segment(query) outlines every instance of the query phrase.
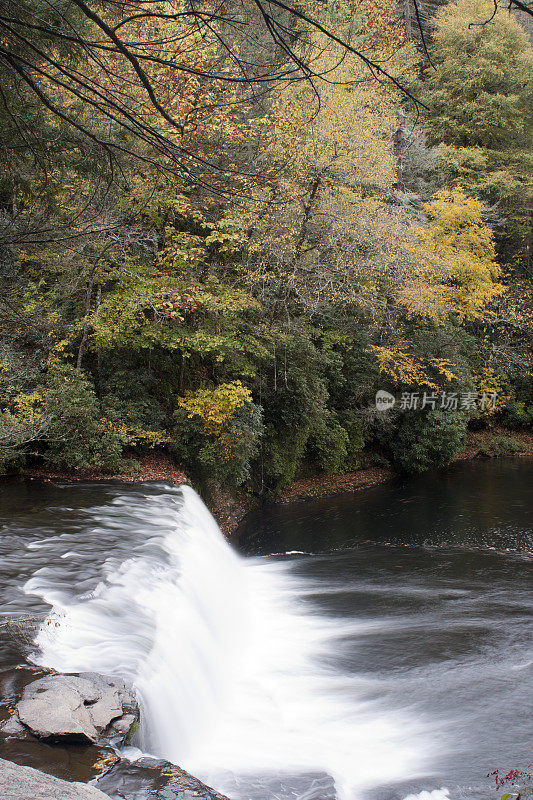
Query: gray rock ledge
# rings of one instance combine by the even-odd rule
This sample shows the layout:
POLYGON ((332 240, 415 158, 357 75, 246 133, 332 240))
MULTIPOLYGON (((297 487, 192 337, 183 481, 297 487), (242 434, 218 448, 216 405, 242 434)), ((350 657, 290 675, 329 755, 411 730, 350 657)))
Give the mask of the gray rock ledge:
POLYGON ((30 683, 24 689, 21 700, 15 705, 15 715, 2 726, 2 732, 11 736, 23 735, 26 731, 49 743, 81 744, 108 743, 119 746, 126 740, 134 724, 139 720, 139 710, 134 693, 121 678, 100 675, 96 673, 77 673, 73 674, 51 674, 30 683), (18 730, 17 722, 22 724, 18 730))

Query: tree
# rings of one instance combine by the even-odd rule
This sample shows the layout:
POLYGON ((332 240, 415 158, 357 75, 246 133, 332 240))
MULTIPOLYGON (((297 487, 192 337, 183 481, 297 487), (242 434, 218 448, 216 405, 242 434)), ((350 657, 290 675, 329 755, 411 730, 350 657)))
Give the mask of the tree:
MULTIPOLYGON (((316 26, 301 7, 202 4, 170 2, 99 3, 19 0, 0 10, 0 58, 7 67, 2 123, 5 127, 1 229, 0 454, 11 465, 26 454, 63 465, 113 469, 121 465, 124 448, 166 447, 201 485, 212 480, 259 491, 275 491, 302 472, 356 468, 361 450, 379 427, 370 403, 377 388, 473 389, 481 382, 485 356, 499 387, 509 391, 501 362, 513 348, 522 354, 530 327, 529 299, 502 291, 492 236, 480 201, 454 183, 421 205, 400 192, 395 137, 401 92, 419 58, 412 43, 406 41, 393 0, 330 3, 316 12, 316 26), (390 83, 382 86, 368 70, 372 64, 385 64, 390 83), (497 321, 499 331, 487 333, 486 323, 497 321)), ((424 451, 415 458, 424 469, 459 439, 433 416, 423 429, 406 430, 395 460, 424 437, 424 451)), ((528 404, 527 387, 517 400, 517 419, 528 404)))
POLYGON ((439 10, 434 19, 435 27, 431 49, 432 67, 427 68, 422 82, 416 85, 427 108, 426 125, 435 140, 456 146, 479 147, 493 149, 521 147, 526 143, 529 135, 528 124, 531 120, 530 91, 533 61, 527 35, 518 22, 500 8, 492 20, 485 24, 494 9, 490 0, 455 0, 439 10))
POLYGON ((45 117, 67 128, 69 134, 112 162, 119 156, 133 156, 210 186, 221 172, 228 177, 233 170, 197 149, 194 140, 199 129, 216 114, 238 115, 243 107, 256 104, 275 87, 306 80, 317 91, 314 81, 324 76, 316 64, 316 43, 311 47, 310 33, 323 42, 337 41, 374 75, 400 86, 385 66, 344 40, 303 9, 274 0, 267 4, 239 2, 226 5, 210 0, 201 2, 132 0, 125 5, 117 0, 105 0, 100 4, 78 0, 11 0, 0 9, 0 62, 7 86, 0 99, 16 139, 25 148, 43 150, 40 136, 25 136, 29 125, 18 123, 19 102, 16 95, 23 94, 23 104, 44 111, 45 117), (201 91, 202 99, 196 103, 193 88, 201 91))
MULTIPOLYGON (((322 54, 323 71, 328 70, 331 82, 321 90, 320 107, 313 114, 313 99, 305 89, 298 89, 280 102, 275 137, 265 154, 282 165, 278 180, 273 181, 269 196, 270 208, 262 209, 258 203, 244 277, 265 299, 270 295, 277 314, 291 307, 297 315, 302 309, 319 314, 331 314, 334 307, 342 314, 353 305, 372 315, 384 298, 376 298, 376 286, 382 287, 392 275, 406 271, 405 264, 414 254, 409 254, 411 236, 409 215, 396 205, 393 194, 396 172, 392 140, 396 122, 395 98, 380 86, 367 81, 356 60, 333 48, 322 54)), ((387 60, 391 72, 399 77, 406 74, 415 60, 415 49, 398 35, 390 42, 373 35, 367 47, 374 57, 387 60)), ((367 34, 364 24, 358 34, 364 41, 367 34)))
MULTIPOLYGON (((333 42, 367 69, 367 76, 395 87, 416 104, 420 103, 405 83, 390 71, 386 62, 372 56, 360 42, 354 42, 348 34, 341 36, 329 17, 330 7, 313 15, 306 7, 277 0, 221 4, 208 0, 202 2, 131 0, 125 5, 117 0, 105 0, 100 4, 78 0, 9 0, 0 11, 0 63, 5 82, 0 101, 14 137, 23 149, 44 155, 40 112, 46 125, 57 123, 68 131, 67 139, 81 143, 84 150, 113 161, 119 156, 134 157, 217 186, 221 170, 227 177, 233 171, 197 150, 187 138, 206 120, 223 108, 231 115, 247 104, 255 105, 276 86, 306 81, 317 95, 322 79, 329 80, 316 55, 333 42), (181 103, 176 94, 167 95, 168 75, 176 89, 208 82, 217 89, 208 103, 181 103), (22 106, 38 123, 35 129, 19 116, 22 106), (230 100, 216 96, 226 87, 235 92, 230 100)), ((382 2, 373 18, 374 29, 389 34, 395 29, 387 4, 382 2)), ((343 10, 353 17, 365 12, 365 3, 348 3, 343 10)), ((520 0, 509 0, 510 4, 532 13, 520 0)))
POLYGON ((443 144, 440 155, 440 178, 450 184, 461 185, 470 192, 479 194, 505 218, 505 225, 498 231, 499 249, 504 261, 530 267, 531 207, 533 196, 531 144, 533 127, 532 104, 533 53, 527 35, 518 22, 501 7, 494 7, 490 0, 456 0, 442 8, 434 17, 435 28, 431 49, 431 64, 413 88, 427 108, 424 123, 434 142, 443 144))
POLYGON ((415 271, 400 291, 400 295, 407 308, 409 314, 416 314, 438 320, 454 313, 460 319, 472 320, 482 317, 487 304, 504 291, 504 286, 496 281, 501 271, 496 263, 493 232, 483 219, 483 204, 474 198, 469 198, 460 187, 453 190, 440 190, 424 207, 431 223, 426 234, 428 242, 445 267, 438 281, 426 265, 415 271))

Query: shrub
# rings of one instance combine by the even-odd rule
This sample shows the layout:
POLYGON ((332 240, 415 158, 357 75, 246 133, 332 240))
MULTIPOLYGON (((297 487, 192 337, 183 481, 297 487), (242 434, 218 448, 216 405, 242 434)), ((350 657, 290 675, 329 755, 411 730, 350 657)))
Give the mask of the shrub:
POLYGON ((502 455, 512 455, 518 453, 522 450, 522 446, 519 440, 513 436, 500 435, 493 438, 488 448, 491 455, 499 456, 502 455))
POLYGON ((55 464, 77 470, 97 467, 109 471, 114 471, 120 468, 122 464, 123 441, 118 433, 107 428, 101 417, 100 406, 93 387, 83 375, 72 367, 61 365, 54 368, 48 375, 46 392, 43 405, 44 414, 51 420, 46 434, 47 448, 44 454, 45 459, 55 464))
POLYGON ((467 420, 465 414, 434 410, 427 413, 422 412, 406 413, 401 417, 399 425, 390 445, 393 462, 399 470, 408 473, 421 473, 433 467, 443 466, 451 462, 464 446, 467 420))
POLYGON ((359 455, 365 446, 365 438, 364 434, 365 426, 368 431, 368 425, 360 414, 352 411, 338 412, 338 418, 347 435, 346 450, 347 451, 346 464, 346 469, 354 469, 358 468, 360 464, 359 455))
POLYGON ((515 429, 525 427, 530 427, 533 423, 533 403, 528 404, 523 400, 515 400, 510 401, 504 410, 502 417, 502 422, 505 427, 515 429))
MULTIPOLYGON (((187 408, 180 407, 175 413, 170 447, 190 475, 202 485, 213 479, 231 486, 239 486, 249 477, 251 460, 257 453, 260 439, 264 430, 261 407, 247 399, 214 427, 210 424, 206 427, 204 417, 188 410, 194 406, 189 403, 187 408)), ((203 396, 200 404, 202 412, 206 409, 203 396)), ((211 421, 213 415, 208 415, 211 421)))
POLYGON ((340 472, 345 469, 348 457, 348 447, 349 439, 347 431, 341 425, 332 413, 324 418, 320 419, 311 434, 309 440, 309 450, 311 455, 325 472, 340 472))

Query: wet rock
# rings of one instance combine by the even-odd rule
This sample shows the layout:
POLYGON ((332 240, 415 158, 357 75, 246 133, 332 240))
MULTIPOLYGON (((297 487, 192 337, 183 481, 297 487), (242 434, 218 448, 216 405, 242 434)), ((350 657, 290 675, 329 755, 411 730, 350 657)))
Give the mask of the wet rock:
POLYGON ((25 735, 26 730, 15 714, 0 724, 0 732, 5 735, 21 736, 25 735))
POLYGON ((64 781, 41 772, 30 767, 21 766, 0 758, 0 797, 4 800, 110 800, 110 798, 97 788, 80 783, 64 781))
POLYGON ((112 726, 114 731, 126 738, 127 738, 134 725, 136 725, 138 721, 137 717, 133 714, 126 714, 113 721, 112 726))
POLYGON ((20 765, 34 768, 43 772, 65 780, 87 783, 96 778, 117 759, 113 748, 96 745, 64 744, 49 744, 27 732, 26 736, 3 736, 0 740, 0 751, 2 758, 20 765))
POLYGON ((117 763, 107 772, 97 780, 97 784, 100 789, 108 794, 115 800, 144 800, 148 797, 154 800, 228 800, 227 798, 204 784, 199 780, 183 770, 167 761, 144 757, 132 762, 122 760, 117 763))
MULTIPOLYGON (((134 694, 120 678, 104 676, 94 673, 52 674, 28 684, 24 689, 22 697, 15 707, 17 718, 31 734, 47 742, 86 744, 106 742, 119 746, 125 741, 132 727, 138 719, 139 711, 134 694)), ((14 723, 9 733, 14 733, 14 723)))

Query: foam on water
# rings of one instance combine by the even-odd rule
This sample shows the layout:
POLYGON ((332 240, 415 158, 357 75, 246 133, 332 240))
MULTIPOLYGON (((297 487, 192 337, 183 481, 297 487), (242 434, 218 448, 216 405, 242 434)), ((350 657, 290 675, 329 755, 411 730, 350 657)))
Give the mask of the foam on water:
MULTIPOLYGON (((137 745, 145 751, 170 760, 236 796, 252 796, 246 778, 274 774, 298 775, 325 772, 333 776, 339 797, 352 798, 375 786, 415 779, 428 769, 433 748, 430 728, 422 716, 391 709, 383 700, 379 679, 341 671, 331 658, 343 636, 363 634, 369 623, 318 613, 308 598, 313 586, 290 572, 291 559, 241 558, 227 544, 210 514, 192 488, 184 487, 147 500, 130 510, 138 525, 146 521, 149 535, 125 560, 107 559, 101 581, 88 593, 76 597, 55 584, 53 570, 42 570, 26 584, 25 592, 37 594, 52 605, 54 625, 43 624, 36 640, 40 648, 39 663, 63 671, 91 670, 124 676, 135 684, 142 706, 142 724, 137 745), (242 790, 236 790, 235 775, 242 790)), ((446 789, 416 796, 420 800, 447 800, 446 789)), ((399 622, 386 619, 377 624, 392 626, 399 622)))
POLYGON ((449 789, 445 787, 444 787, 430 791, 425 790, 417 794, 412 794, 407 796, 404 800, 450 800, 449 795, 449 789))

